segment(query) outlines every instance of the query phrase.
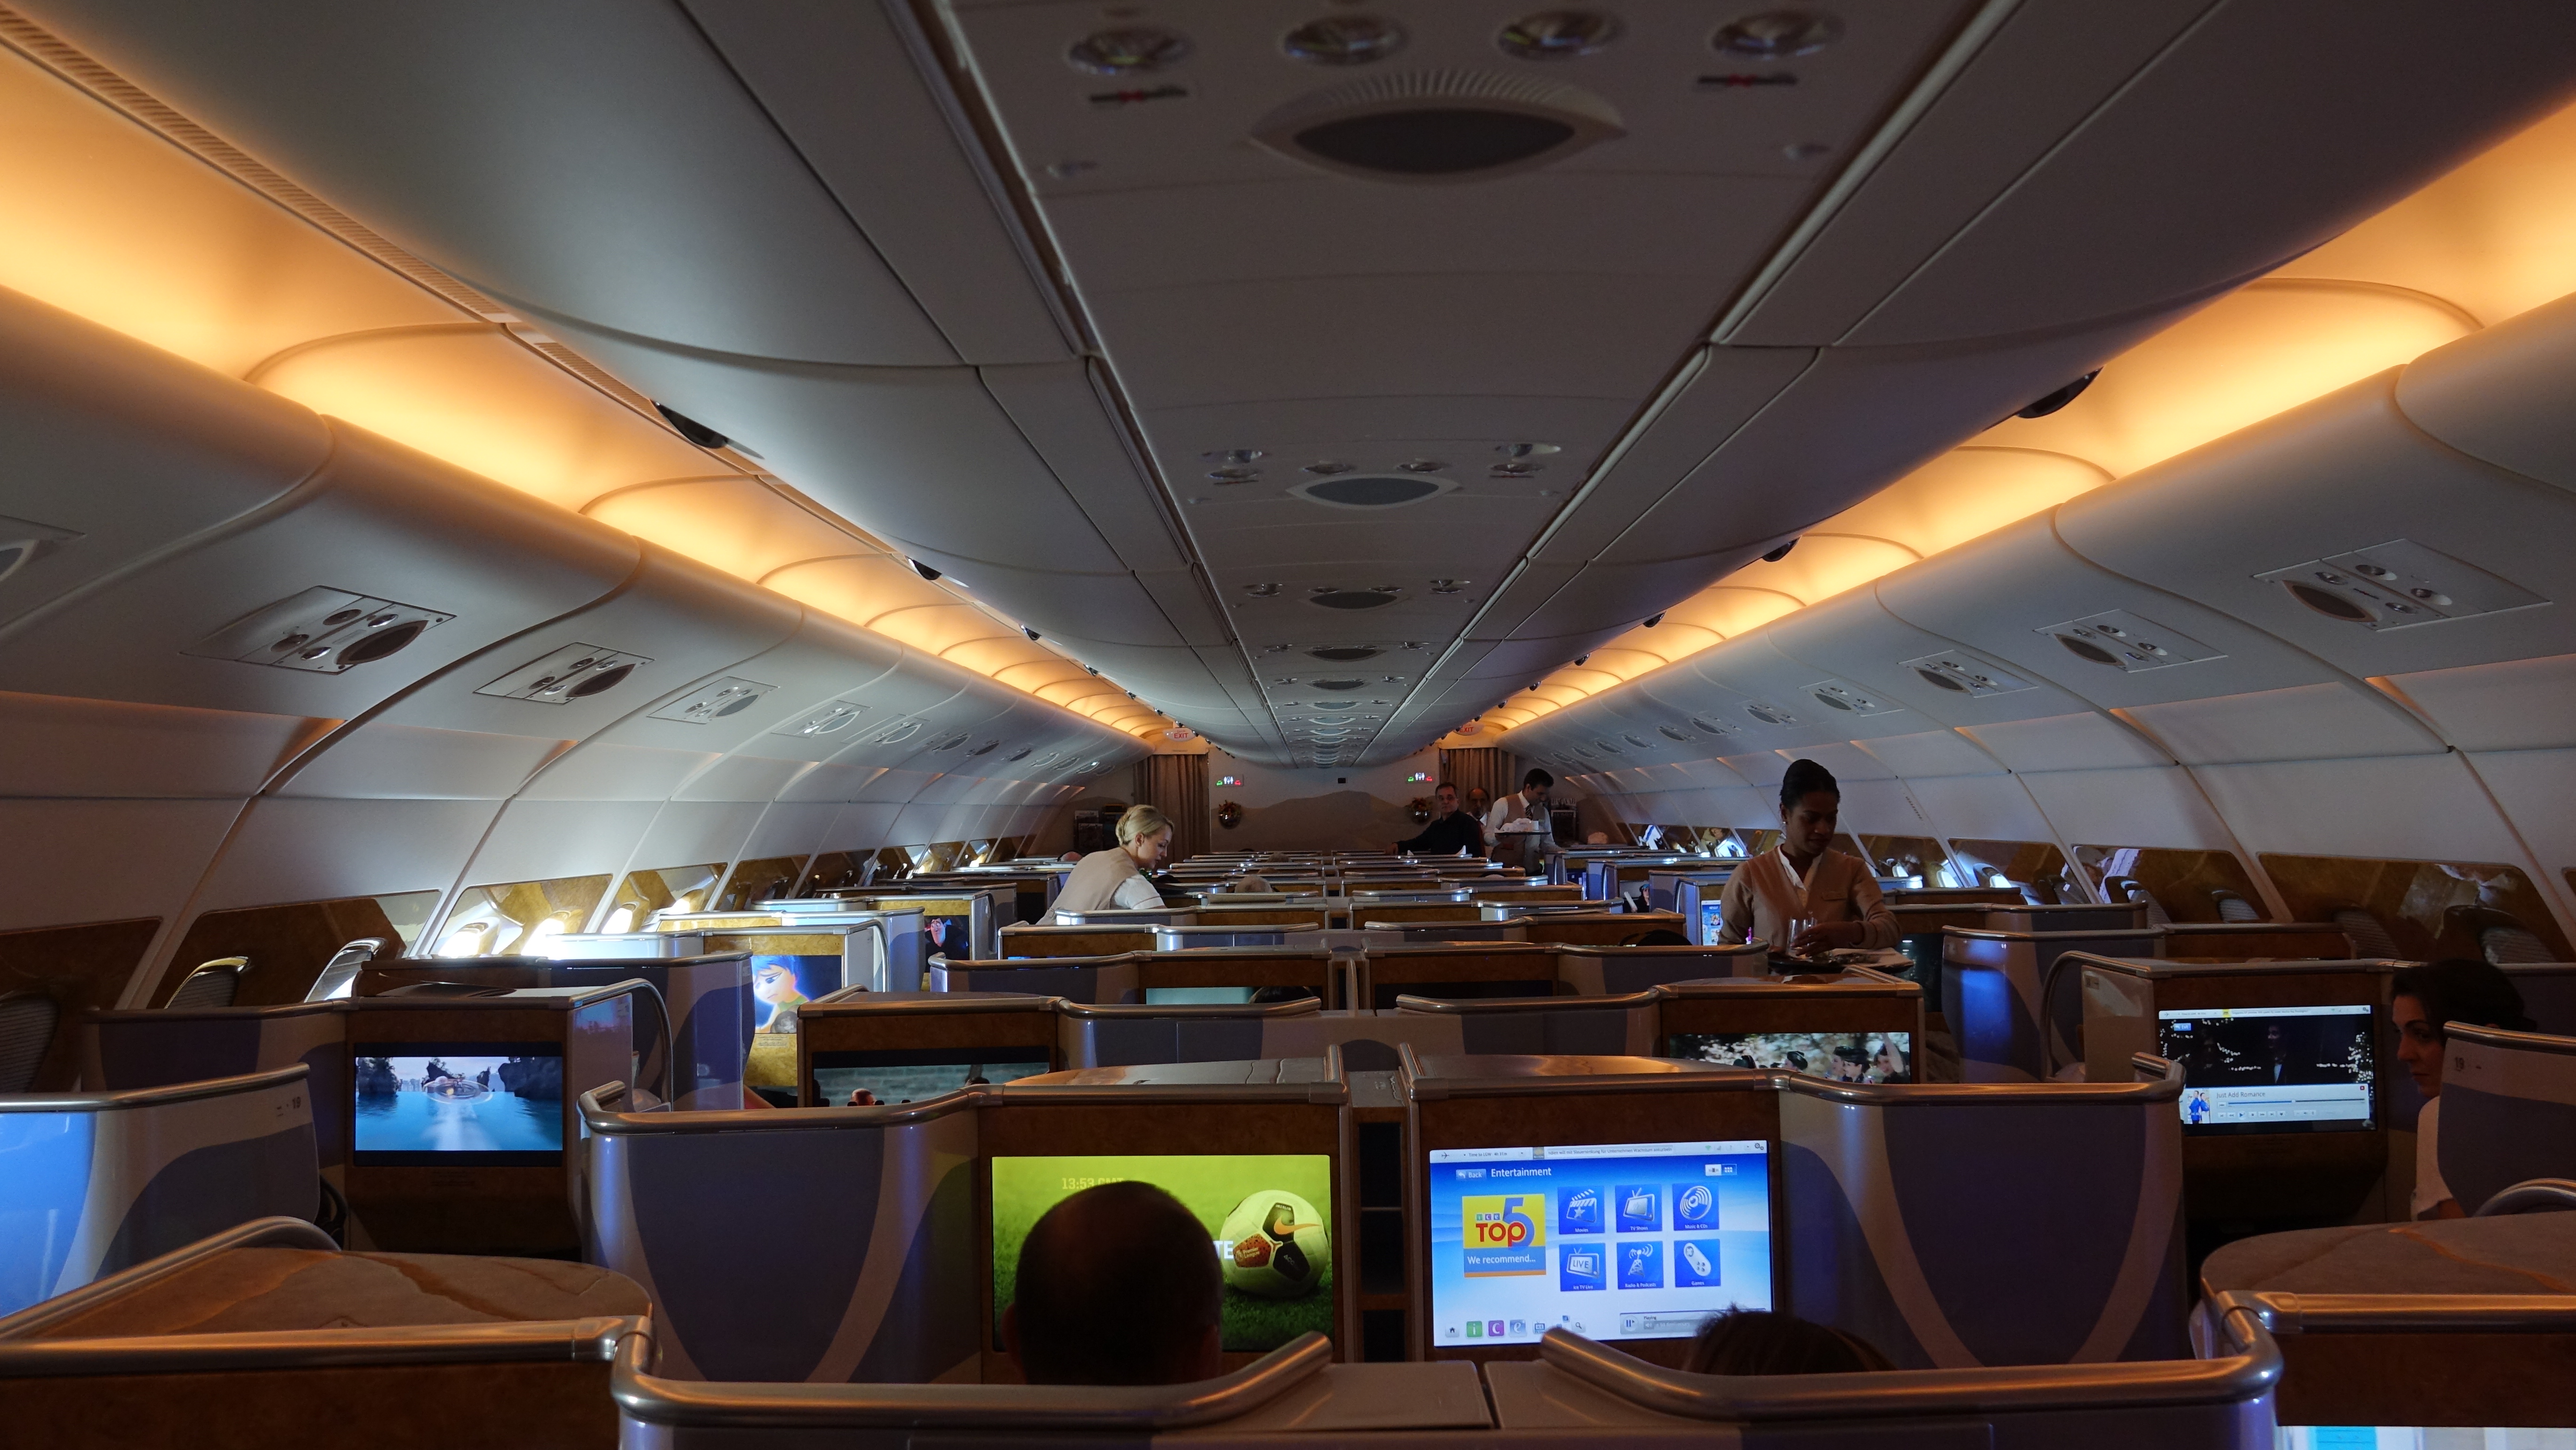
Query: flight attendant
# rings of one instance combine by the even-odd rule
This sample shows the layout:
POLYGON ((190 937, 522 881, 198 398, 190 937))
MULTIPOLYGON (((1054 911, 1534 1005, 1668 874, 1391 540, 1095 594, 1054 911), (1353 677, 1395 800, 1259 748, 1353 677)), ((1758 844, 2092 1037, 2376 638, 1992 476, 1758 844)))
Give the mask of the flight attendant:
POLYGON ((1117 822, 1118 847, 1084 855, 1059 892, 1051 910, 1076 912, 1120 908, 1156 908, 1164 905, 1161 895, 1144 875, 1158 866, 1169 849, 1172 832, 1170 821, 1154 806, 1140 804, 1130 807, 1117 822))
POLYGON ((1823 951, 1848 948, 1887 949, 1895 946, 1900 932, 1868 864, 1830 846, 1838 825, 1839 787, 1829 770, 1813 760, 1801 759, 1791 764, 1782 781, 1780 807, 1783 835, 1779 846, 1742 864, 1723 889, 1720 941, 1731 946, 1756 937, 1791 955, 1810 956, 1823 951))

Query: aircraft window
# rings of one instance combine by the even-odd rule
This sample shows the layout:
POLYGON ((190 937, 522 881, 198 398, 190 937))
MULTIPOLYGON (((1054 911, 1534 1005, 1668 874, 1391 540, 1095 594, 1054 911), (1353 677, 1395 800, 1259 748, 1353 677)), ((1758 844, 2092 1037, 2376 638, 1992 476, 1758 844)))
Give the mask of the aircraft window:
POLYGON ((800 889, 809 895, 864 886, 872 878, 873 854, 865 852, 840 851, 824 853, 815 857, 800 889))
POLYGON ((966 849, 961 865, 979 866, 987 864, 997 858, 996 841, 985 840, 966 842, 966 849))
MULTIPOLYGON (((607 890, 610 877, 597 875, 468 887, 449 911, 433 954, 442 957, 471 957, 515 953, 538 938, 538 928, 548 922, 556 923, 544 935, 583 931, 607 890)), ((636 914, 630 911, 625 926, 603 925, 601 930, 637 930, 636 914)), ((407 950, 414 937, 405 936, 407 950)))
POLYGON ((2078 845, 2074 848, 2077 866, 2098 897, 2111 901, 2144 899, 2151 902, 2151 920, 2159 910, 2167 921, 2190 923, 2268 920, 2259 892, 2239 859, 2224 851, 2078 845))
MULTIPOLYGON (((39 1058, 28 1087, 12 1090, 6 1077, 0 1077, 0 1093, 16 1090, 53 1091, 73 1088, 78 1077, 77 1028, 84 1010, 116 1008, 137 966, 161 929, 161 918, 154 917, 71 926, 0 931, 0 1004, 13 1003, 25 995, 52 1002, 56 1009, 52 1043, 35 1046, 39 1058)), ((32 1021, 39 1009, 21 1004, 0 1010, 0 1023, 32 1021)), ((10 1029, 0 1025, 0 1060, 6 1060, 10 1029)))
POLYGON ((2344 920, 2342 913, 2359 910, 2380 927, 2391 956, 2419 960, 2443 957, 2486 957, 2491 950, 2530 951, 2529 938, 2546 954, 2537 960, 2569 961, 2568 943, 2531 880, 2517 868, 2499 863, 2466 863, 2266 854, 2259 859, 2295 921, 2344 920))
POLYGON ((1758 857, 1776 847, 1780 842, 1782 833, 1775 829, 1750 831, 1739 829, 1737 834, 1745 840, 1745 855, 1758 857))
POLYGON ((618 887, 602 930, 652 930, 654 915, 665 911, 681 913, 713 909, 716 887, 725 870, 723 862, 700 865, 684 865, 631 872, 618 887), (623 919, 629 924, 617 928, 608 924, 623 919))
POLYGON ((1970 875, 1969 885, 1983 887, 2015 887, 2038 904, 2070 904, 2085 900, 2071 881, 2063 853, 2052 843, 1956 839, 1951 842, 1952 851, 1970 875))
POLYGON ((30 1092, 61 1016, 59 1005, 50 997, 39 992, 23 991, 0 997, 0 1095, 30 1092))
POLYGON ((250 962, 246 957, 229 957, 202 962, 192 969, 166 1006, 172 1009, 197 1009, 230 1007, 236 1004, 242 977, 249 972, 250 962))
POLYGON ((1928 887, 1942 884, 1938 878, 1950 869, 1947 854, 1938 839, 1931 838, 1864 834, 1860 839, 1864 849, 1863 858, 1871 864, 1873 871, 1880 876, 1911 879, 1918 885, 1928 887))
MULTIPOLYGON (((145 1000, 171 1006, 198 965, 215 959, 244 958, 249 963, 235 982, 236 994, 230 1003, 197 1002, 193 1005, 268 1006, 302 1002, 332 957, 354 939, 372 938, 389 943, 399 940, 405 948, 419 939, 443 893, 423 891, 230 909, 204 913, 191 922, 178 945, 172 970, 145 1000)), ((200 993, 218 990, 210 979, 194 987, 200 993)))
POLYGON ((718 895, 713 909, 724 911, 748 910, 762 901, 788 896, 795 888, 805 863, 801 856, 748 859, 737 864, 718 895))

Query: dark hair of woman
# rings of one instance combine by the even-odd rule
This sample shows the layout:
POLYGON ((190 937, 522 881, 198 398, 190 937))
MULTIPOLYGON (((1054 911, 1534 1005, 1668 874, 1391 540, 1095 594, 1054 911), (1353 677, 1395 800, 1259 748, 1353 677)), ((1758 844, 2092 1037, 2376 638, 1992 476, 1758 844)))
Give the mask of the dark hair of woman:
POLYGON ((2521 1031, 2535 1030, 2520 993, 2507 976, 2491 963, 2463 957, 2409 965, 2393 974, 2391 995, 2414 997, 2438 1034, 2446 1022, 2458 1022, 2521 1031))
POLYGON ((1695 1339, 1683 1366, 1686 1372, 1727 1376, 1755 1376, 1892 1371, 1895 1367, 1881 1351, 1860 1337, 1784 1313, 1737 1309, 1708 1319, 1695 1339))
POLYGON ((1789 766, 1782 780, 1780 800, 1784 810, 1793 808, 1809 794, 1822 791, 1839 795, 1838 782, 1828 769, 1812 759, 1800 758, 1789 766))

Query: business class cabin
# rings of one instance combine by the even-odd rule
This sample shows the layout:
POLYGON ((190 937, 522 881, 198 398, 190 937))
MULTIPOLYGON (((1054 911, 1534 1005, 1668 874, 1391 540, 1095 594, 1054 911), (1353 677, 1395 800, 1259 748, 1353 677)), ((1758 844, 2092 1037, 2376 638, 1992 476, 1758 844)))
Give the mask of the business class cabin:
POLYGON ((4 0, 0 25, 0 1438, 39 1447, 1134 1450, 1658 1449, 2576 1449, 2576 6, 2525 0, 462 0, 4 0))

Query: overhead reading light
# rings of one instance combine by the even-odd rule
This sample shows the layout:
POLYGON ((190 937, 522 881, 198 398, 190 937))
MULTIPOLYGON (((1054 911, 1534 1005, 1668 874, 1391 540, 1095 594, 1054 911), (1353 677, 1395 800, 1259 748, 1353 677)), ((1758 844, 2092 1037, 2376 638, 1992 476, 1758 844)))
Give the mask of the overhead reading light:
POLYGON ((869 707, 852 702, 836 702, 773 730, 773 734, 792 737, 820 736, 839 732, 854 724, 869 707))
POLYGON ((1711 46, 1721 54, 1752 60, 1782 60, 1814 53, 1835 42, 1843 34, 1841 23, 1832 16, 1818 12, 1786 9, 1747 16, 1721 27, 1712 37, 1711 46))
POLYGON ((1795 548, 1799 540, 1794 538, 1761 555, 1762 562, 1776 563, 1786 558, 1795 548))
POLYGON ((2097 368, 2044 395, 2017 411, 2013 416, 2024 419, 2034 419, 2048 416, 2065 408, 2084 392, 2099 375, 2100 369, 2097 368))
POLYGON ((1078 70, 1097 75, 1120 77, 1157 72, 1179 63, 1192 53, 1192 43, 1177 33, 1150 27, 1126 27, 1096 32, 1074 43, 1066 53, 1066 61, 1078 70))
POLYGON ((1496 36, 1496 44, 1504 53, 1518 59, 1544 61, 1569 59, 1596 53, 1619 37, 1622 29, 1615 18, 1601 12, 1581 10, 1550 10, 1527 16, 1504 27, 1496 36))
POLYGON ((1275 110, 1255 126, 1252 139, 1272 150, 1343 174, 1381 181, 1435 183, 1480 180, 1540 167, 1625 133, 1618 113, 1607 101, 1575 87, 1531 77, 1444 69, 1388 74, 1299 98, 1275 110))
POLYGON ((750 708, 776 687, 739 677, 727 677, 702 688, 693 694, 651 712, 653 718, 700 725, 736 715, 750 708))
MULTIPOLYGON (((429 629, 454 619, 454 615, 336 589, 310 588, 249 614, 184 650, 187 655, 329 674, 386 658, 411 644, 429 629)), ((32 547, 18 556, 22 560, 34 551, 32 547)))
POLYGON ((1319 65, 1348 66, 1365 64, 1384 59, 1402 49, 1408 38, 1405 29, 1391 20, 1365 15, 1346 15, 1321 18, 1290 31, 1280 42, 1285 55, 1319 65))
POLYGON ((729 437, 657 401, 653 407, 687 441, 702 448, 717 449, 730 446, 731 441, 729 437))
POLYGON ((625 682, 649 658, 577 643, 556 650, 476 690, 476 694, 556 705, 599 695, 625 682))
POLYGON ((2070 653, 2089 662, 2133 673, 2225 657, 2223 653, 2135 613, 2113 610, 2045 627, 2036 632, 2052 636, 2070 653))
POLYGON ((1316 503, 1344 509, 1382 509, 1409 505, 1458 488, 1455 480, 1402 474, 1358 474, 1354 473, 1318 479, 1293 485, 1287 492, 1316 503))
POLYGON ((2255 578, 2281 585, 2297 602, 2328 618, 2382 631, 2533 606, 2548 602, 2540 596, 2456 558, 2403 538, 2379 545, 2264 573, 2255 578))

